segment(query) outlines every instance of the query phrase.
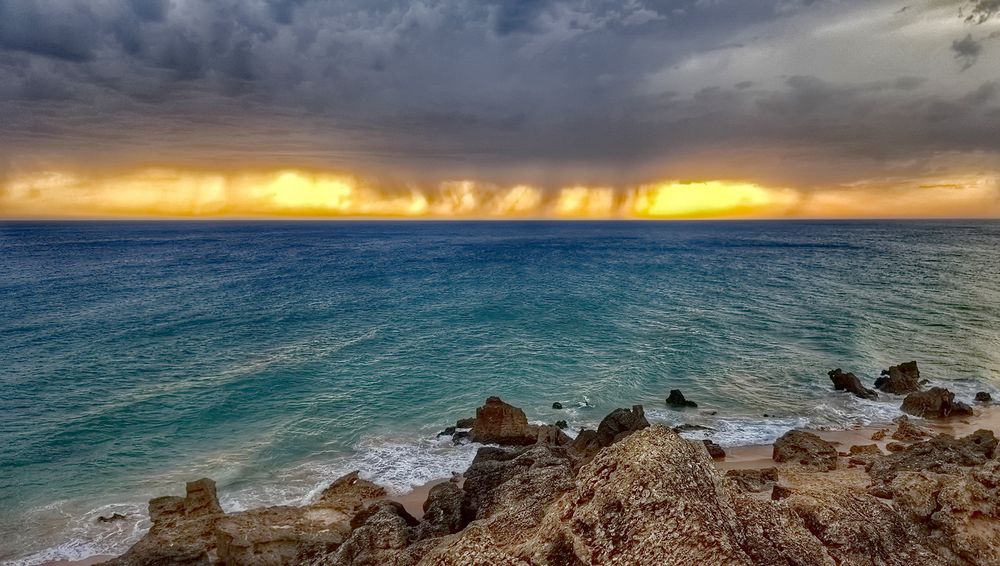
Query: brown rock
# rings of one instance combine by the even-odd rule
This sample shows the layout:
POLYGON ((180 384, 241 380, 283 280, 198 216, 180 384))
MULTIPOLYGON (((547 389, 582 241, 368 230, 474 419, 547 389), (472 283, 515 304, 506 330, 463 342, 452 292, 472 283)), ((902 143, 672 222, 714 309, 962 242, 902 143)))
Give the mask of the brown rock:
POLYGON ((842 391, 847 391, 859 397, 872 400, 876 400, 878 396, 876 392, 863 386, 859 378, 854 373, 845 373, 839 368, 828 372, 828 374, 834 385, 835 390, 842 391))
POLYGON ((882 455, 882 452, 879 448, 877 444, 868 444, 866 445, 854 445, 849 448, 849 455, 882 455))
POLYGON ((452 482, 443 482, 432 487, 422 507, 424 513, 421 523, 418 528, 417 538, 422 539, 448 535, 457 532, 463 528, 465 524, 462 514, 462 507, 464 496, 462 489, 452 482))
POLYGON ((987 430, 980 430, 965 437, 958 439, 946 434, 939 435, 929 440, 909 445, 902 445, 902 450, 875 460, 869 464, 867 471, 874 481, 888 484, 899 472, 924 470, 939 473, 948 473, 962 467, 980 466, 992 457, 998 441, 992 432, 987 430))
POLYGON ((970 416, 974 413, 971 408, 964 403, 954 401, 954 394, 943 388, 935 387, 926 391, 911 393, 905 398, 901 407, 902 411, 919 417, 935 419, 945 418, 952 416, 970 416))
POLYGON ((907 416, 903 415, 896 419, 897 425, 897 430, 893 432, 891 436, 893 439, 905 442, 910 442, 921 441, 933 435, 930 431, 914 424, 909 420, 907 416))
POLYGON ((642 405, 634 405, 630 411, 622 408, 616 409, 602 420, 597 431, 597 439, 602 447, 607 447, 635 432, 651 426, 644 416, 644 411, 642 405))
POLYGON ((536 443, 538 432, 537 427, 529 425, 525 413, 520 409, 504 402, 498 397, 489 397, 484 405, 477 409, 475 421, 472 427, 471 438, 473 442, 488 444, 513 445, 530 445, 536 443))
POLYGON ((898 452, 902 451, 906 449, 906 445, 900 442, 890 442, 886 444, 886 449, 890 452, 898 452))
POLYGON ((251 510, 225 515, 217 520, 214 530, 216 545, 216 553, 219 563, 229 565, 278 566, 304 563, 326 555, 336 550, 350 534, 349 516, 337 510, 326 508, 279 506, 251 510))
POLYGON ((889 393, 902 395, 920 390, 920 374, 915 361, 911 361, 891 367, 887 370, 882 370, 882 376, 877 379, 874 384, 877 389, 889 393))
POLYGON ((756 469, 732 469, 727 471, 725 476, 740 488, 747 492, 760 493, 769 489, 778 481, 779 477, 776 468, 772 467, 770 468, 756 469))
POLYGON ((723 448, 719 445, 708 439, 705 439, 702 441, 705 446, 710 456, 714 460, 720 460, 725 459, 726 453, 723 448))
POLYGON ((774 442, 772 456, 773 460, 782 463, 793 463, 822 471, 836 470, 838 454, 833 445, 813 433, 797 430, 793 430, 786 433, 774 442))

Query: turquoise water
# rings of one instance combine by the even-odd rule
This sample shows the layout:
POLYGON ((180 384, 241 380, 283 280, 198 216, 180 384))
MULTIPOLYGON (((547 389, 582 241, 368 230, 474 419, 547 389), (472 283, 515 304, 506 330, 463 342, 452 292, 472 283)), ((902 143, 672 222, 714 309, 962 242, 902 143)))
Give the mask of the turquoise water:
POLYGON ((523 222, 81 223, 0 223, 0 559, 28 562, 122 551, 143 532, 146 499, 181 490, 183 481, 202 476, 217 478, 225 508, 303 501, 336 476, 353 468, 400 491, 465 468, 477 448, 435 440, 435 433, 495 393, 524 408, 532 420, 594 426, 613 407, 643 403, 651 420, 710 424, 723 445, 767 442, 794 426, 847 427, 890 419, 898 413, 898 399, 871 402, 832 392, 826 371, 840 366, 870 381, 888 365, 916 358, 925 376, 968 397, 979 388, 998 393, 1000 377, 1000 222, 523 222), (667 411, 663 400, 673 387, 699 403, 699 411, 667 411), (96 515, 126 512, 128 522, 97 526, 96 515), (570 408, 553 411, 553 400, 570 408))

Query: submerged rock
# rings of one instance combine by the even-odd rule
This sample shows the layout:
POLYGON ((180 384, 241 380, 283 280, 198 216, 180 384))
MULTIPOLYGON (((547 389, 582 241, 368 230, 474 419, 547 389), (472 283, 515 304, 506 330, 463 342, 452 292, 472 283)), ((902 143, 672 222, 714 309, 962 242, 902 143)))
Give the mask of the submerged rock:
POLYGON ((939 419, 954 416, 973 416, 972 407, 964 403, 954 400, 955 395, 945 388, 934 387, 926 391, 912 393, 906 396, 901 407, 902 411, 922 418, 939 419))
POLYGON ((987 392, 982 391, 976 393, 975 397, 975 401, 981 403, 989 403, 993 400, 991 394, 987 392))
POLYGON ((563 405, 559 402, 554 402, 552 405, 552 409, 559 410, 563 409, 563 405))
POLYGON ((813 433, 797 430, 791 430, 777 439, 773 445, 772 459, 780 463, 793 463, 822 471, 836 470, 838 454, 833 445, 813 433))
POLYGON ((921 387, 920 373, 916 361, 910 361, 896 366, 892 366, 887 370, 883 370, 881 376, 875 382, 875 388, 888 393, 901 395, 913 392, 919 391, 921 387))
POLYGON ((677 408, 682 408, 686 407, 695 408, 698 406, 695 402, 687 400, 684 396, 681 391, 677 389, 674 389, 670 391, 665 403, 669 406, 677 408))
POLYGON ((842 391, 847 391, 859 397, 872 400, 876 400, 878 396, 876 392, 863 386, 859 378, 854 373, 845 373, 840 368, 827 372, 834 385, 835 390, 842 391))
POLYGON ((96 521, 99 523, 108 523, 121 521, 127 519, 126 515, 119 513, 114 513, 109 516, 99 516, 96 521))

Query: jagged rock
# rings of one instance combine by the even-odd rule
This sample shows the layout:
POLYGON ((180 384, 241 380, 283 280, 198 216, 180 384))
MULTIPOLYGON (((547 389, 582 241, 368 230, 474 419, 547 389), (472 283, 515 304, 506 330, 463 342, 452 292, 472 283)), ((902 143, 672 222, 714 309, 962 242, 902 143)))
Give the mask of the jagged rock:
POLYGON ((932 436, 932 433, 928 430, 918 426, 912 423, 907 416, 903 415, 894 420, 897 424, 897 429, 892 433, 891 437, 896 440, 906 442, 911 442, 920 441, 932 436))
POLYGON ((216 554, 220 563, 228 565, 277 566, 303 563, 326 555, 336 550, 351 533, 349 515, 331 508, 277 506, 229 514, 218 519, 215 526, 216 554))
POLYGON ((919 391, 921 387, 920 373, 915 361, 911 361, 894 366, 882 371, 882 375, 875 382, 876 389, 889 393, 902 395, 913 392, 919 391))
POLYGON ((906 449, 906 444, 899 442, 889 442, 886 446, 886 450, 890 452, 898 452, 902 451, 906 449))
POLYGON ((883 441, 889 432, 889 430, 887 429, 880 429, 872 434, 871 439, 875 441, 883 441))
POLYGON ((619 408, 608 415, 602 420, 597 430, 597 439, 602 447, 609 446, 635 432, 650 426, 644 415, 644 411, 642 405, 634 405, 631 410, 619 408))
POLYGON ((723 448, 719 445, 708 439, 704 439, 703 442, 710 456, 714 460, 718 460, 725 459, 726 453, 723 448))
POLYGON ((869 444, 867 445, 854 445, 849 448, 849 455, 883 455, 877 444, 869 444))
POLYGON ((471 525, 457 538, 438 547, 425 557, 424 563, 437 565, 496 564, 545 564, 556 565, 615 564, 702 564, 709 565, 796 564, 805 566, 831 564, 815 540, 794 515, 773 504, 739 493, 731 493, 704 450, 660 425, 638 431, 601 452, 580 470, 572 489, 549 506, 536 528, 514 528, 495 519, 471 525))
POLYGON ((911 393, 906 396, 901 407, 902 411, 919 417, 935 419, 946 418, 952 416, 973 416, 973 410, 967 404, 953 400, 955 395, 946 389, 938 387, 934 387, 926 391, 911 393))
POLYGON ((987 392, 982 391, 976 393, 975 397, 975 401, 981 403, 989 403, 993 400, 991 394, 987 392))
POLYGON ((457 431, 457 427, 453 426, 448 426, 443 431, 438 433, 436 437, 447 436, 454 436, 457 431))
POLYGON ((384 488, 367 480, 361 479, 358 471, 353 471, 338 478, 322 491, 314 505, 316 506, 336 509, 348 515, 355 513, 370 501, 387 496, 384 488))
POLYGON ((477 409, 475 422, 472 427, 471 438, 473 442, 488 444, 513 445, 530 445, 536 442, 538 433, 537 427, 529 425, 525 414, 522 410, 504 402, 498 397, 489 397, 484 405, 477 409))
POLYGON ((928 470, 899 472, 887 486, 896 506, 910 522, 912 534, 931 546, 938 546, 944 551, 940 554, 958 556, 957 564, 1000 564, 1000 476, 1000 461, 988 460, 981 466, 952 470, 948 473, 936 473, 928 470))
MULTIPOLYGON (((521 475, 544 468, 557 467, 564 469, 568 476, 572 475, 573 460, 567 449, 539 444, 526 449, 507 450, 490 447, 480 448, 469 469, 465 472, 464 495, 462 510, 465 522, 488 517, 496 510, 500 495, 496 492, 500 486, 521 475)), ((542 491, 548 488, 540 487, 542 491)))
POLYGON ((552 409, 559 410, 563 409, 563 405, 559 402, 554 402, 552 405, 552 409))
POLYGON ((697 403, 687 400, 684 396, 681 391, 677 389, 674 389, 670 391, 665 403, 669 406, 678 408, 689 407, 693 408, 697 407, 697 403))
POLYGON ((725 475, 729 479, 736 485, 747 492, 760 493, 772 488, 774 484, 778 482, 779 478, 776 468, 771 467, 762 469, 736 469, 728 470, 725 475))
POLYGON ((127 519, 126 515, 118 513, 114 513, 109 516, 99 516, 96 521, 99 523, 108 523, 121 521, 127 519))
POLYGON ((355 528, 348 539, 333 552, 313 562, 313 565, 336 566, 411 566, 419 561, 425 548, 419 545, 414 546, 416 535, 414 527, 418 523, 400 505, 383 502, 370 506, 370 512, 365 514, 363 523, 355 528))
POLYGON ((448 535, 457 532, 463 528, 465 524, 462 513, 464 491, 453 482, 443 482, 432 487, 422 507, 424 513, 421 523, 418 527, 417 539, 422 539, 448 535))
POLYGON ((597 453, 602 447, 596 431, 584 429, 580 431, 576 437, 570 445, 570 448, 574 453, 583 458, 590 457, 597 453))
POLYGON ((553 425, 561 429, 565 429, 568 428, 568 424, 566 420, 559 420, 553 425))
POLYGON ((878 396, 876 392, 863 386, 859 378, 854 373, 845 373, 839 368, 828 372, 828 374, 834 385, 835 390, 842 391, 847 391, 859 397, 872 400, 876 400, 878 396))
POLYGON ((773 460, 781 463, 788 462, 823 471, 836 470, 838 454, 833 445, 813 433, 797 430, 791 430, 780 437, 774 443, 772 456, 773 460))
POLYGON ((186 493, 185 497, 173 496, 159 497, 149 501, 149 514, 152 524, 148 533, 125 553, 107 563, 111 566, 137 566, 155 564, 201 565, 210 563, 210 554, 215 552, 215 537, 214 528, 216 520, 224 513, 219 505, 214 481, 206 478, 186 483, 186 493))
POLYGON ((979 430, 969 435, 958 439, 946 434, 941 434, 929 440, 905 446, 901 451, 876 459, 868 465, 867 470, 875 482, 887 484, 900 472, 925 470, 938 473, 947 473, 960 467, 977 466, 981 465, 991 458, 998 442, 993 433, 987 430, 979 430))
POLYGON ((456 422, 456 428, 461 429, 471 429, 475 423, 475 417, 468 418, 460 419, 456 422))

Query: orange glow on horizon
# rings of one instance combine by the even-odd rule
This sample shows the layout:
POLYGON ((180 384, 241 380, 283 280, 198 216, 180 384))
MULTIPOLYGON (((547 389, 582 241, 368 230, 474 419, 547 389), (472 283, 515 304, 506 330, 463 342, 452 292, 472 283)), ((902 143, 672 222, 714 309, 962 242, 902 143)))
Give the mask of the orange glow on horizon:
POLYGON ((446 181, 430 186, 385 187, 354 175, 287 169, 259 172, 223 173, 167 168, 148 168, 120 174, 88 175, 55 170, 10 177, 0 188, 0 218, 170 217, 191 218, 260 217, 342 218, 346 217, 456 219, 468 218, 643 219, 738 218, 780 218, 1000 216, 1000 192, 996 178, 973 175, 914 181, 875 182, 813 190, 763 186, 749 182, 720 180, 689 182, 671 181, 624 187, 574 185, 551 190, 524 184, 503 186, 469 180, 446 181))

